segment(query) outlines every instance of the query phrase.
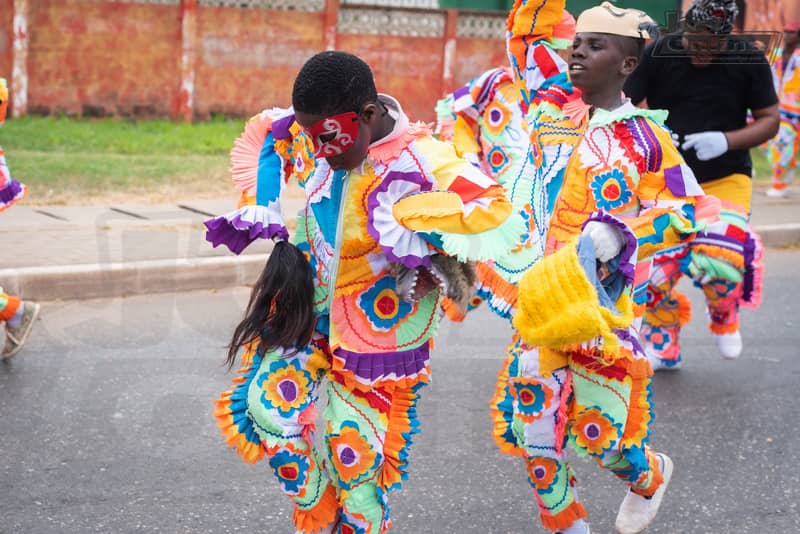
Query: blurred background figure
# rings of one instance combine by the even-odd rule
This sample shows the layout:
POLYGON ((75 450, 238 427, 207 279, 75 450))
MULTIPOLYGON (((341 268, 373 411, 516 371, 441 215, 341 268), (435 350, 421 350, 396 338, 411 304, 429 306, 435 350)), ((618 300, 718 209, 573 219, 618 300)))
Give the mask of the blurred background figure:
MULTIPOLYGON (((17 354, 27 339, 39 311, 39 304, 32 302, 23 302, 19 297, 6 294, 0 286, 0 321, 5 323, 6 328, 5 343, 2 352, 2 359, 8 359, 17 354)), ((0 211, 3 211, 22 199, 26 192, 25 185, 13 179, 10 174, 2 147, 0 147, 0 211)), ((7 84, 5 78, 0 78, 0 127, 4 122, 7 110, 8 94, 7 84)))
POLYGON ((772 170, 772 185, 767 191, 767 196, 780 198, 785 197, 794 178, 800 144, 798 133, 800 126, 800 47, 800 20, 784 25, 783 48, 773 66, 773 75, 779 102, 780 124, 777 136, 769 142, 767 153, 772 170))
POLYGON ((681 363, 679 340, 680 329, 690 318, 690 304, 687 297, 674 289, 682 274, 689 274, 705 293, 709 323, 718 351, 723 358, 734 359, 740 355, 743 345, 739 329, 739 305, 757 306, 761 299, 760 283, 762 269, 760 240, 749 224, 752 195, 752 162, 749 150, 776 136, 779 121, 777 100, 769 64, 764 53, 746 40, 732 35, 738 11, 735 0, 695 0, 686 13, 683 32, 666 36, 648 47, 638 68, 627 80, 624 90, 636 105, 670 111, 666 123, 674 133, 682 155, 707 194, 717 197, 722 203, 720 220, 712 224, 687 248, 672 251, 656 260, 648 292, 648 308, 643 329, 647 352, 654 369, 677 369, 681 363), (748 109, 754 119, 748 123, 748 109))

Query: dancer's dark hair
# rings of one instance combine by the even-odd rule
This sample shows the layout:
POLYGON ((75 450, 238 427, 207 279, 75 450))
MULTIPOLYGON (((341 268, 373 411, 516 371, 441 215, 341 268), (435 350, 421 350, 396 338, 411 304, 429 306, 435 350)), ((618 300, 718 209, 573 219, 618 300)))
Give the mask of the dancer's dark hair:
POLYGON ((289 242, 281 241, 276 244, 261 274, 252 291, 243 319, 236 328, 229 345, 226 363, 232 368, 239 349, 260 337, 259 349, 267 351, 279 348, 287 349, 304 347, 310 342, 315 326, 315 321, 313 300, 314 286, 312 269, 304 253, 289 242))
POLYGON ((360 112, 365 104, 377 101, 377 91, 371 69, 364 61, 352 54, 336 51, 328 51, 317 54, 309 59, 303 66, 295 79, 292 96, 292 104, 295 109, 307 114, 328 116, 351 111, 360 112))

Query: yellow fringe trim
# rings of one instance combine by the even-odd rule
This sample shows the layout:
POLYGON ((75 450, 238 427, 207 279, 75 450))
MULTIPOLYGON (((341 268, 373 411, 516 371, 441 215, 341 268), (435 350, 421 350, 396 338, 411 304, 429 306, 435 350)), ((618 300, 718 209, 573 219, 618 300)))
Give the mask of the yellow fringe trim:
POLYGON ((603 339, 603 354, 608 361, 618 358, 620 342, 612 330, 627 328, 634 319, 633 304, 629 295, 623 293, 615 305, 622 314, 618 315, 600 305, 596 289, 589 281, 578 259, 576 238, 571 243, 543 259, 525 273, 519 283, 518 309, 513 319, 514 326, 528 345, 559 349, 584 343, 599 337, 603 339))

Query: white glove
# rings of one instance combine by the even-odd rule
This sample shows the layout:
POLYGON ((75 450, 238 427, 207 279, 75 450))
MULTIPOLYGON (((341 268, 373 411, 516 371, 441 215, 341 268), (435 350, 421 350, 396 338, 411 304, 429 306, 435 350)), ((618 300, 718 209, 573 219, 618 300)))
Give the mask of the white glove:
POLYGON ((615 257, 621 252, 624 242, 621 232, 609 224, 596 221, 590 221, 585 226, 583 230, 583 235, 588 235, 592 240, 594 245, 596 258, 602 262, 606 262, 615 257))
POLYGON ((719 131, 709 131, 686 135, 685 140, 682 146, 683 150, 695 149, 697 158, 702 161, 705 161, 719 157, 728 151, 728 141, 724 133, 719 131))

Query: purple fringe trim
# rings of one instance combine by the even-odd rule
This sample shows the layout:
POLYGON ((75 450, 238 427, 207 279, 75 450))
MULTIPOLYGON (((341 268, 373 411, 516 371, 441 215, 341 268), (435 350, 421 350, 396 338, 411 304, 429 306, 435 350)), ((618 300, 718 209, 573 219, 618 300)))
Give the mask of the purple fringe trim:
POLYGON ((744 264, 743 289, 742 300, 745 302, 751 302, 755 286, 755 264, 756 242, 749 231, 744 246, 744 264))
POLYGON ((381 236, 380 232, 374 225, 373 214, 380 204, 378 198, 380 194, 388 191, 390 186, 394 180, 402 180, 411 183, 419 184, 422 192, 430 191, 432 187, 422 174, 415 172, 405 172, 393 171, 388 173, 379 186, 369 195, 368 202, 368 222, 367 231, 378 243, 390 261, 399 263, 409 268, 431 267, 430 256, 419 257, 414 255, 400 256, 396 255, 392 247, 381 243, 381 236))
POLYGON ((282 224, 269 224, 265 226, 261 221, 253 223, 243 220, 237 215, 230 220, 223 216, 207 220, 204 224, 207 228, 206 238, 215 248, 221 244, 226 246, 235 254, 239 254, 256 239, 268 239, 279 238, 285 240, 289 237, 288 231, 282 224))
POLYGON ((14 179, 10 179, 9 183, 4 188, 0 190, 0 207, 7 207, 13 204, 24 196, 25 189, 24 185, 14 179))
POLYGON ((334 355, 344 361, 344 369, 351 371, 359 378, 372 382, 390 376, 398 378, 413 377, 417 375, 426 368, 429 362, 430 349, 427 343, 415 349, 399 352, 377 353, 358 353, 339 348, 334 351, 334 355))

